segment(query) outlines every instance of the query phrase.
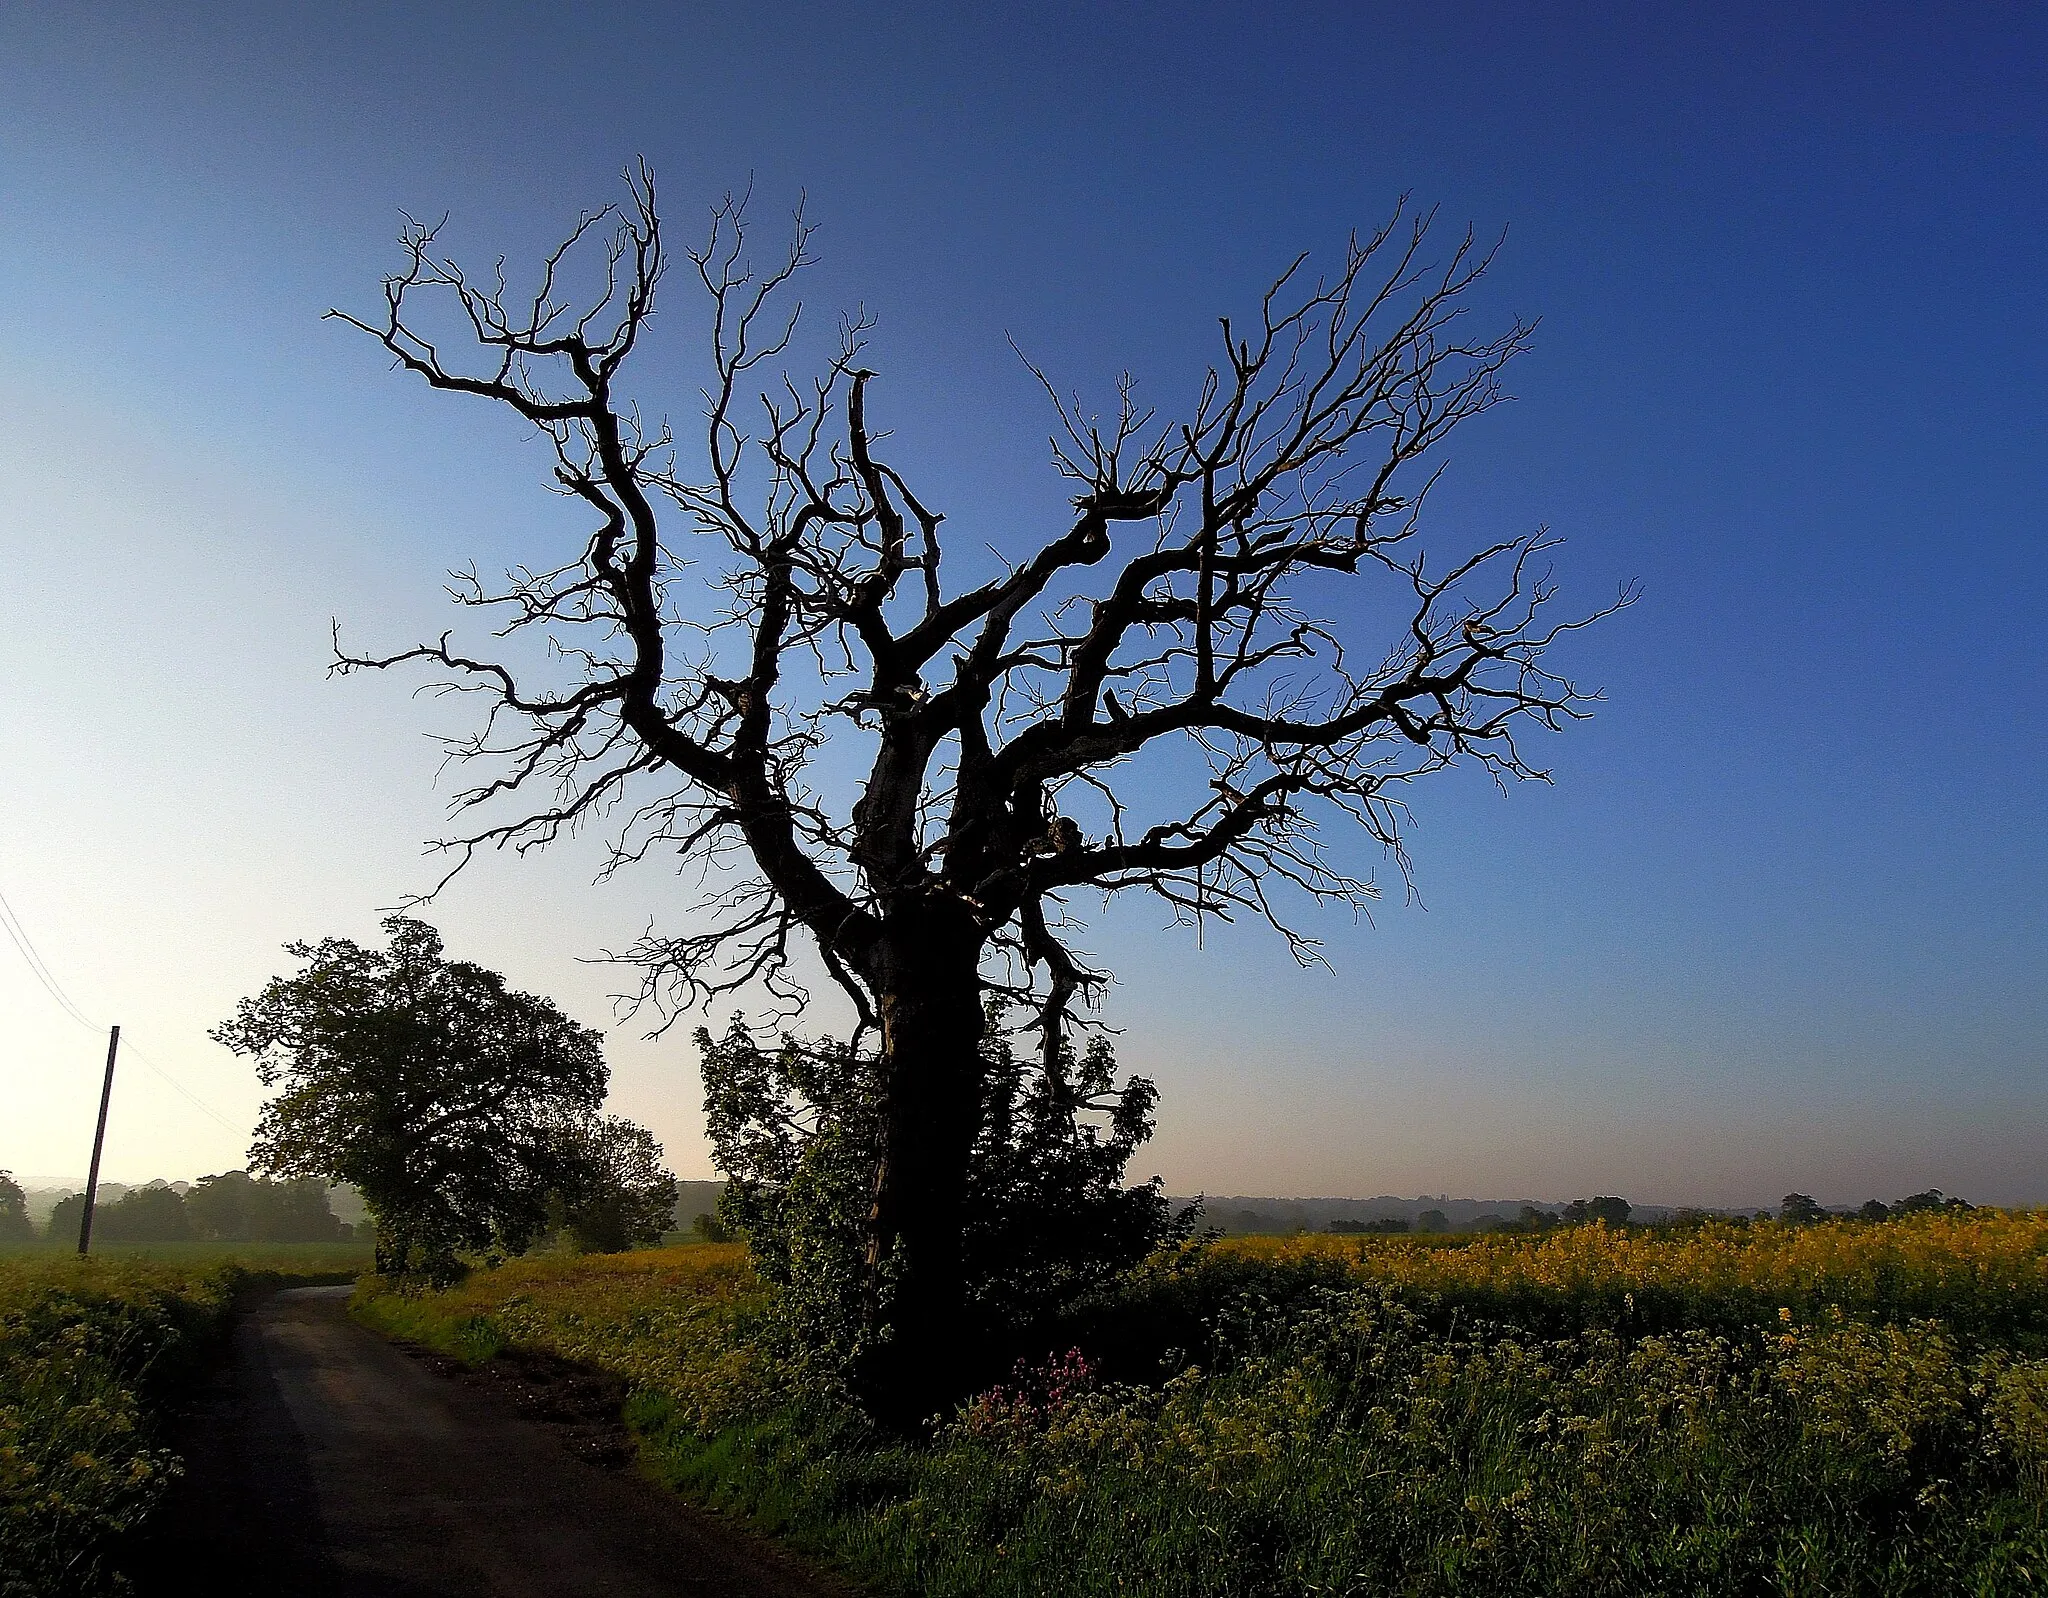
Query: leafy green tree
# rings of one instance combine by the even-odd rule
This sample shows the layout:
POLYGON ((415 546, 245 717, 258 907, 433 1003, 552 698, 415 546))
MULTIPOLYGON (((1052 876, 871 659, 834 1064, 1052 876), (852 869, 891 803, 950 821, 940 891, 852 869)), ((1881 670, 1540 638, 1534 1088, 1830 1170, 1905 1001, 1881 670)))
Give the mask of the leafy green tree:
POLYGON ((84 1195, 79 1193, 67 1195, 57 1201, 45 1223, 43 1236, 53 1244, 76 1244, 83 1217, 84 1195))
POLYGON ((200 1178, 186 1195, 187 1214, 198 1237, 208 1241, 250 1241, 253 1215, 252 1191, 256 1180, 242 1169, 200 1178))
POLYGON ((1827 1219, 1827 1212, 1809 1195, 1801 1193, 1788 1193, 1781 1201, 1779 1217, 1785 1224, 1800 1225, 1814 1224, 1827 1219))
POLYGON ((26 1210, 26 1196, 9 1171, 0 1170, 0 1243, 33 1241, 35 1232, 26 1210))
POLYGON ((182 1195, 166 1185, 152 1185, 130 1190, 113 1204, 96 1206, 94 1224, 94 1242, 144 1243, 189 1241, 194 1235, 182 1195))
POLYGON ((1451 1228, 1446 1212, 1433 1208, 1421 1212, 1416 1221, 1416 1230, 1421 1233, 1444 1233, 1451 1228))
POLYGON ((346 1235, 346 1228, 331 1210, 326 1182, 314 1177, 278 1181, 237 1170, 201 1178, 184 1197, 195 1235, 206 1240, 244 1242, 307 1242, 336 1240, 346 1235))
POLYGON ((259 1179, 257 1186, 258 1201, 252 1227, 252 1241, 293 1242, 335 1241, 347 1235, 347 1228, 333 1212, 328 1195, 329 1183, 317 1177, 302 1177, 279 1181, 259 1179))
POLYGON ((1881 1201, 1873 1198, 1865 1201, 1858 1211, 1858 1219, 1867 1222, 1880 1222, 1890 1218, 1891 1208, 1881 1201))
POLYGON ((1969 1212, 1973 1207, 1962 1199, 1944 1195, 1940 1189, 1931 1189, 1896 1200, 1890 1207, 1889 1212, 1893 1217, 1932 1211, 1969 1212))
POLYGON ((278 1175, 353 1183, 376 1219, 378 1269, 448 1272, 458 1249, 522 1249, 545 1222, 547 1195, 568 1185, 561 1124, 596 1112, 608 1081, 600 1033, 575 1023, 545 998, 510 990, 501 976, 472 963, 446 960, 438 932, 419 920, 397 915, 383 922, 389 946, 370 949, 344 938, 286 946, 305 966, 295 976, 275 978, 212 1034, 218 1042, 253 1060, 262 1082, 281 1090, 262 1108, 251 1163, 278 1175))
POLYGON ((582 1252, 615 1252, 659 1242, 672 1220, 677 1196, 676 1179, 662 1166, 663 1148, 647 1129, 621 1117, 609 1116, 575 1121, 561 1129, 567 1185, 554 1197, 554 1219, 582 1252))
POLYGON ((1601 1222, 1611 1227, 1618 1228, 1627 1224, 1633 1206, 1626 1199, 1616 1196, 1602 1196, 1589 1199, 1574 1200, 1563 1208, 1560 1217, 1566 1225, 1580 1225, 1601 1222))
MULTIPOLYGON (((1049 1071, 1041 1057, 1013 1051, 999 1026, 990 1026, 980 1046, 982 1081, 974 1159, 967 1168, 960 1270, 968 1288, 968 1344, 987 1351, 1007 1347, 1076 1296, 1194 1229, 1194 1209, 1176 1217, 1158 1182, 1126 1187, 1127 1163, 1151 1132, 1156 1089, 1135 1075, 1119 1083, 1113 1048, 1098 1037, 1080 1055, 1063 1048, 1049 1071)), ((721 1039, 699 1028, 708 1125, 718 1165, 732 1177, 720 1217, 746 1237, 762 1272, 786 1288, 789 1308, 811 1345, 852 1356, 858 1373, 865 1329, 873 1325, 862 1298, 874 1289, 865 1253, 876 1163, 885 1132, 880 1057, 831 1042, 803 1043, 789 1037, 766 1049, 737 1017, 721 1039)))

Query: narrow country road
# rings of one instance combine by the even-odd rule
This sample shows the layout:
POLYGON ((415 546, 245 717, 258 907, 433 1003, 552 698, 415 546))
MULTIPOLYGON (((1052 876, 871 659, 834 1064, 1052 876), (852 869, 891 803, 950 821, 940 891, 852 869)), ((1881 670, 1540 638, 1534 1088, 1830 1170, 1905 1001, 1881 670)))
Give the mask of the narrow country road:
POLYGON ((141 1590, 165 1598, 264 1594, 268 1598, 666 1598, 819 1598, 833 1590, 770 1547, 667 1497, 631 1473, 576 1456, 554 1429, 525 1417, 487 1385, 443 1375, 355 1324, 346 1314, 347 1287, 282 1291, 248 1314, 237 1330, 231 1359, 215 1378, 183 1439, 189 1473, 166 1510, 156 1561, 141 1590))

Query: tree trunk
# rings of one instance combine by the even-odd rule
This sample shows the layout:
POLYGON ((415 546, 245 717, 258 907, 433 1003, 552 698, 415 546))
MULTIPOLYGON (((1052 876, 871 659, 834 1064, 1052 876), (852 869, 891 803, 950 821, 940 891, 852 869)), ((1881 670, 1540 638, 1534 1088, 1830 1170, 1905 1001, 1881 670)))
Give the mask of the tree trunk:
POLYGON ((984 1025, 979 967, 981 936, 963 910, 925 904, 891 916, 883 941, 879 1010, 885 1134, 870 1223, 871 1345, 857 1376, 872 1413, 900 1427, 916 1426, 957 1398, 967 1361, 963 1228, 969 1166, 980 1119, 983 1070, 979 1051, 984 1025))

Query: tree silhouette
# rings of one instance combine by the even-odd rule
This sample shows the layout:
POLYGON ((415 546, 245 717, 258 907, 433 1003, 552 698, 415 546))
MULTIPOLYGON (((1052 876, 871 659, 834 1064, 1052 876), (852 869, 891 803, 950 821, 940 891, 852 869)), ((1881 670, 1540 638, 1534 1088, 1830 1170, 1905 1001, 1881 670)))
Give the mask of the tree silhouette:
POLYGON ((35 1234, 26 1209, 25 1193, 13 1179, 11 1172, 0 1169, 0 1242, 19 1242, 32 1240, 35 1234))
POLYGON ((194 1234, 182 1194, 166 1185, 149 1185, 128 1191, 116 1202, 96 1209, 94 1228, 95 1239, 109 1243, 174 1242, 190 1240, 194 1234))
POLYGON ((1798 1225, 1814 1224, 1827 1219, 1827 1213, 1811 1195, 1800 1193, 1787 1193, 1782 1199, 1778 1218, 1787 1224, 1798 1225))
POLYGON ((489 701, 481 729, 453 747, 489 774, 460 797, 479 824, 447 842, 457 870, 482 847, 542 845, 584 822, 617 817, 609 869, 673 850, 707 875, 690 929, 648 936, 627 953, 643 970, 640 997, 670 1013, 744 989, 801 1009, 800 950, 811 949, 881 1053, 885 1127, 865 1250, 886 1352, 872 1390, 913 1405, 945 1387, 963 1295, 962 1204, 985 1091, 978 1047, 990 998, 1026 1006, 1044 1072, 1057 1079, 1067 1031, 1105 976, 1077 949, 1067 899, 1076 891, 1153 894, 1183 923, 1263 917, 1305 964, 1323 957, 1293 912, 1318 902, 1363 907, 1377 890, 1330 847, 1328 831, 1361 833, 1403 872, 1405 796, 1416 781, 1463 761, 1506 781, 1539 777, 1516 735, 1582 716, 1588 697, 1545 664, 1552 643, 1593 616, 1553 620, 1541 531, 1427 555, 1420 531, 1432 450, 1503 396, 1499 375, 1530 332, 1468 333, 1463 304, 1491 258, 1467 233, 1431 260, 1429 219, 1402 210, 1318 277, 1300 257, 1269 286, 1247 322, 1222 321, 1218 361, 1177 417, 1155 416, 1127 379, 1100 423, 1051 385, 1054 467, 1072 483, 1072 516, 971 583, 950 581, 944 518, 885 456, 860 318, 807 382, 771 373, 797 326, 789 285, 811 258, 801 213, 788 251, 756 270, 745 245, 744 201, 724 201, 686 263, 708 298, 711 383, 694 459, 622 387, 669 264, 652 178, 642 165, 623 204, 585 216, 541 265, 530 297, 465 273, 414 223, 377 315, 338 313, 430 386, 502 404, 552 441, 554 482, 590 519, 558 564, 493 583, 460 572, 454 596, 501 619, 492 648, 469 653, 449 637, 386 655, 336 651, 339 671, 420 663, 489 701), (855 750, 867 774, 839 794, 815 768, 826 745, 855 750), (544 633, 547 656, 517 646, 544 633))
POLYGON ((558 1130, 564 1174, 562 1189, 550 1197, 550 1219, 567 1232, 577 1248, 584 1252, 616 1252, 659 1242, 673 1221, 678 1183, 662 1163, 663 1149, 649 1130, 619 1116, 571 1117, 558 1130))
POLYGON ((375 1216, 378 1270, 446 1272, 458 1249, 522 1249, 545 1222, 547 1197, 568 1183, 577 1170, 564 1128, 596 1114, 608 1081, 600 1034, 577 1024, 546 999, 510 989, 502 976, 469 962, 447 960, 435 928, 395 915, 383 922, 390 943, 380 950, 339 938, 285 945, 304 968, 239 1001, 235 1015, 209 1034, 230 1050, 252 1060, 263 1084, 279 1089, 262 1109, 250 1158, 260 1168, 283 1177, 353 1183, 375 1216))
POLYGON ((1568 1225, 1582 1225, 1597 1221, 1616 1228, 1626 1225, 1633 1207, 1629 1201, 1618 1196, 1601 1196, 1588 1199, 1577 1199, 1564 1206, 1560 1218, 1568 1225))
POLYGON ((281 1181, 233 1170, 200 1178, 185 1195, 184 1207, 196 1236, 211 1241, 306 1242, 335 1241, 347 1234, 343 1224, 332 1212, 325 1181, 304 1177, 281 1181))

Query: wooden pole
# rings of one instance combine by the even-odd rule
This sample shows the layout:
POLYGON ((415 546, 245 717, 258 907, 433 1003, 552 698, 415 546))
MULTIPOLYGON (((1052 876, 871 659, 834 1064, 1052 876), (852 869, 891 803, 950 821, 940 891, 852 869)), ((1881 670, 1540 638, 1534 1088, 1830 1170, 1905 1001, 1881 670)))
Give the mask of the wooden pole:
POLYGON ((111 1028, 102 1093, 79 1236, 78 1253, 82 1256, 88 1253, 93 1221, 102 1152, 121 1027, 115 1025, 111 1028))

